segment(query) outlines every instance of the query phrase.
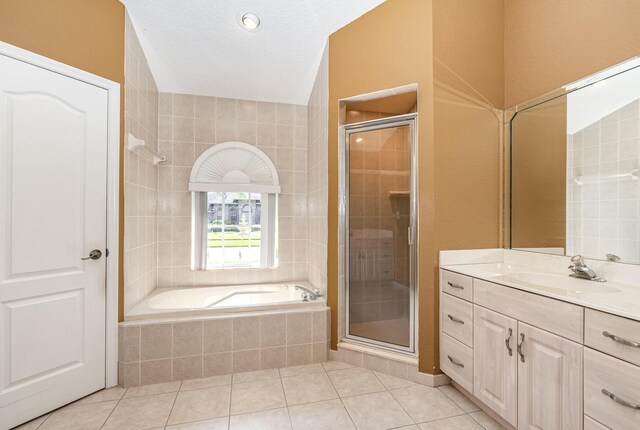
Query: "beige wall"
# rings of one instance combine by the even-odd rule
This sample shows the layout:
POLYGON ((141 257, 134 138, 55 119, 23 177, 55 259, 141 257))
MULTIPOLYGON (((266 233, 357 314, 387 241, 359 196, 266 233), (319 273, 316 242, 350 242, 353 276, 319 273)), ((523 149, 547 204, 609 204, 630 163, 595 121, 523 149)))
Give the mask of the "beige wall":
MULTIPOLYGON (((435 231, 433 242, 434 285, 438 285, 438 251, 443 250, 497 247, 500 243, 501 185, 501 129, 503 101, 503 52, 504 4, 502 0, 491 0, 480 2, 464 0, 434 0, 433 7, 434 37, 434 54, 435 114, 434 121, 435 143, 435 231)), ((434 313, 438 315, 437 294, 433 299, 434 313)), ((436 343, 436 364, 438 359, 436 343)))
MULTIPOLYGON (((420 279, 419 283, 420 329, 419 348, 421 352, 420 367, 423 371, 433 372, 436 358, 435 351, 437 327, 437 314, 434 302, 437 290, 434 283, 435 265, 432 240, 434 223, 434 157, 433 128, 428 125, 433 124, 432 7, 432 0, 388 0, 375 9, 333 34, 329 41, 329 145, 328 164, 329 180, 328 221, 329 227, 328 246, 330 250, 338 249, 338 148, 339 99, 414 83, 418 83, 418 102, 420 119, 418 133, 420 173, 419 183, 420 227, 420 279)), ((339 269, 338 254, 329 252, 328 265, 328 302, 332 309, 332 347, 335 348, 338 337, 338 281, 339 269)))
MULTIPOLYGON (((126 150, 124 154, 124 179, 125 207, 124 230, 124 298, 125 314, 143 298, 156 288, 157 280, 157 213, 158 191, 158 166, 154 163, 149 153, 145 151, 137 152, 126 150)), ((131 134, 140 139, 153 150, 158 150, 158 89, 131 21, 127 13, 125 31, 125 135, 131 134)))
MULTIPOLYGON (((125 9, 123 4, 117 0, 30 0, 26 1, 0 0, 0 40, 111 80, 121 84, 121 142, 123 142, 124 118, 124 67, 125 9)), ((123 249, 124 181, 120 182, 120 222, 119 319, 123 320, 124 308, 123 249)), ((123 154, 121 154, 120 178, 123 178, 123 154)))
POLYGON ((500 110, 504 107, 504 16, 505 0, 433 0, 433 15, 435 79, 489 103, 500 110))
POLYGON ((640 14, 640 2, 636 0, 600 0, 596 1, 574 0, 507 0, 505 12, 506 23, 505 30, 505 105, 511 106, 535 97, 634 56, 640 54, 640 26, 637 21, 640 14))

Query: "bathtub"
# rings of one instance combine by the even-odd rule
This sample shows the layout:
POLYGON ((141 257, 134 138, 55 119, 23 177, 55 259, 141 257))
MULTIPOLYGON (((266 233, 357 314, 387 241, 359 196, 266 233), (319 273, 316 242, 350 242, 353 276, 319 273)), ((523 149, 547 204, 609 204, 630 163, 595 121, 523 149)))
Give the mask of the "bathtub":
POLYGON ((302 290, 295 290, 295 284, 311 288, 308 282, 286 283, 213 287, 165 288, 157 289, 133 308, 119 325, 119 383, 124 387, 152 384, 322 362, 327 360, 330 341, 330 311, 324 298, 303 302, 302 290))
POLYGON ((148 319, 214 315, 220 313, 230 313, 316 307, 326 307, 325 297, 304 302, 302 298, 303 290, 296 290, 294 286, 299 285, 312 288, 308 282, 292 282, 288 283, 225 286, 210 286, 187 288, 159 288, 136 305, 126 316, 126 321, 148 319))

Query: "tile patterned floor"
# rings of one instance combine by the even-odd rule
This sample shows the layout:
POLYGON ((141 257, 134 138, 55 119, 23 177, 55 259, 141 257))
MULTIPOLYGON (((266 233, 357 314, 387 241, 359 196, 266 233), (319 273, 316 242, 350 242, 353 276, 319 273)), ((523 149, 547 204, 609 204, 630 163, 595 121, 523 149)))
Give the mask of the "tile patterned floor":
POLYGON ((158 384, 127 389, 118 387, 98 392, 19 427, 20 430, 231 430, 290 430, 353 429, 366 430, 387 429, 424 430, 492 430, 503 428, 452 386, 431 388, 369 370, 331 361, 326 363, 158 384))

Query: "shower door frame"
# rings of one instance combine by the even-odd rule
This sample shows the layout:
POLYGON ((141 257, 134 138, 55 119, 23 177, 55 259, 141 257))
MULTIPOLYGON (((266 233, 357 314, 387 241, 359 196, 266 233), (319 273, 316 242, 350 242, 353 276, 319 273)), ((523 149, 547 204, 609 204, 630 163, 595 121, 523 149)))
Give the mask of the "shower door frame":
POLYGON ((417 113, 412 113, 342 125, 342 137, 344 141, 344 169, 343 173, 344 183, 343 203, 344 207, 344 256, 343 261, 344 272, 345 302, 344 311, 345 325, 344 330, 345 338, 351 342, 365 345, 374 346, 396 352, 400 352, 413 355, 417 355, 417 324, 416 319, 417 313, 417 271, 418 227, 417 223, 418 215, 417 187, 418 179, 417 158, 417 113), (410 268, 409 281, 409 310, 410 314, 409 319, 410 328, 409 347, 404 346, 358 336, 350 333, 350 274, 349 205, 349 176, 350 172, 349 159, 350 135, 356 133, 362 133, 384 129, 397 128, 409 125, 410 135, 409 149, 410 159, 410 184, 409 188, 410 196, 410 207, 409 228, 407 232, 409 240, 409 264, 410 268))

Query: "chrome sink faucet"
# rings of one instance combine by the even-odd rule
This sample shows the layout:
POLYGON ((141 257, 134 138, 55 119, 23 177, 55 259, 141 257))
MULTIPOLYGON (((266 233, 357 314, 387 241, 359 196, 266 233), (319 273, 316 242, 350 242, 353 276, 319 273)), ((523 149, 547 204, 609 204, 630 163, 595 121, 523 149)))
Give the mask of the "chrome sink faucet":
POLYGON ((570 259, 573 264, 567 267, 574 272, 568 276, 580 279, 584 279, 592 281, 601 282, 606 282, 606 279, 597 276, 596 273, 585 264, 584 259, 580 254, 575 256, 570 259))

